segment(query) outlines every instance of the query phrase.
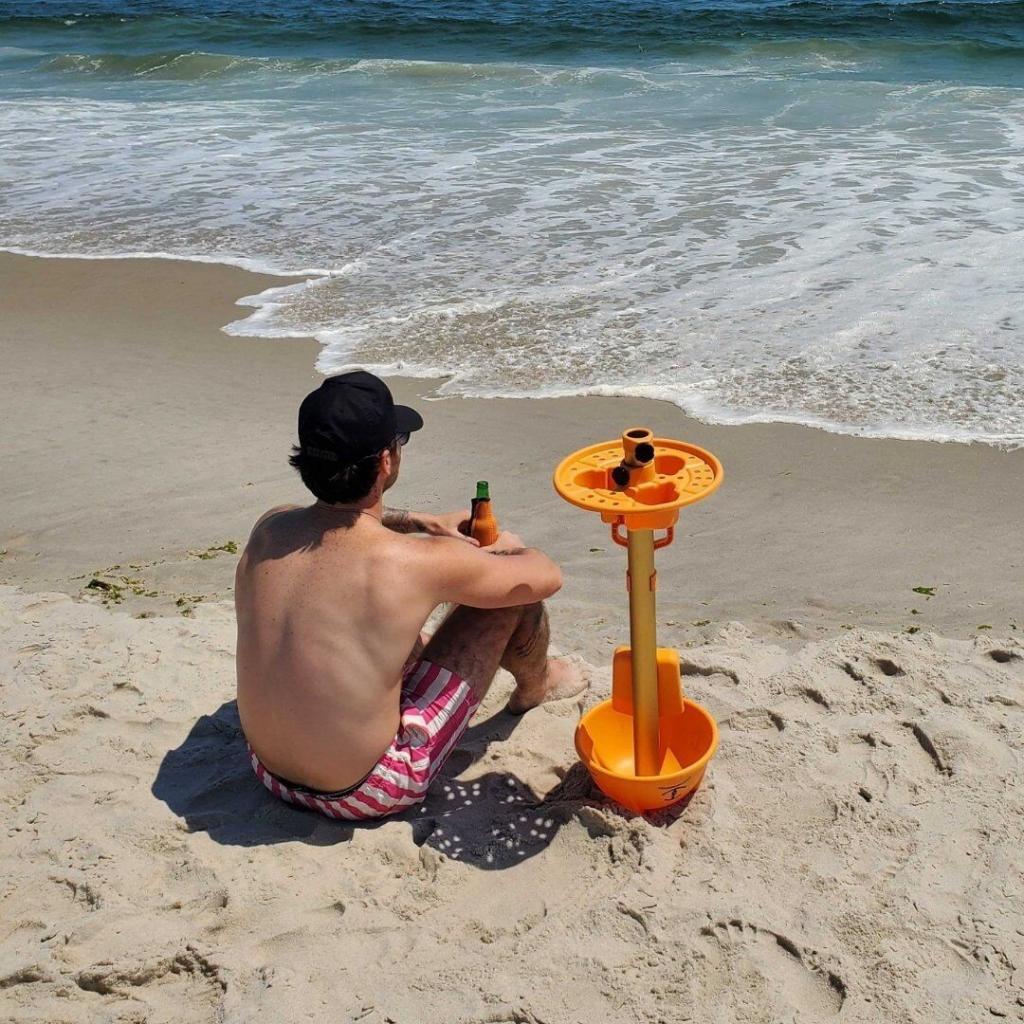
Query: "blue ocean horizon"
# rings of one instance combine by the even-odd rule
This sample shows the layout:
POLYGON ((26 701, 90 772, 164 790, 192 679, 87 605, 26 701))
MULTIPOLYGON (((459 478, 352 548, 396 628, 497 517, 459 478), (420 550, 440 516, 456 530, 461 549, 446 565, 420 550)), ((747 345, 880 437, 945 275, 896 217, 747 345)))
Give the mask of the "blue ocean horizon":
POLYGON ((1020 255, 1024 232, 1024 2, 921 2, 527 2, 45 2, 4 4, 0 28, 0 248, 54 256, 160 255, 225 262, 282 273, 315 272, 315 280, 265 293, 235 331, 283 338, 310 333, 322 341, 321 370, 358 364, 411 374, 448 377, 447 394, 637 394, 669 399, 695 415, 719 422, 788 421, 871 435, 1024 445, 1024 291, 1020 255))

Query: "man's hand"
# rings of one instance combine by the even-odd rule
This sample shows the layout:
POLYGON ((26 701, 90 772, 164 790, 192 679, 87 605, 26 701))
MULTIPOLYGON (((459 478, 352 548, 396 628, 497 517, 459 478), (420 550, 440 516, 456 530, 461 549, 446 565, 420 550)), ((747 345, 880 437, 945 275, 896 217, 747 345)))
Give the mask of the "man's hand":
POLYGON ((473 538, 469 536, 470 510, 464 510, 433 516, 424 516, 427 521, 425 532, 435 536, 453 537, 468 542, 474 546, 479 546, 478 542, 473 538))

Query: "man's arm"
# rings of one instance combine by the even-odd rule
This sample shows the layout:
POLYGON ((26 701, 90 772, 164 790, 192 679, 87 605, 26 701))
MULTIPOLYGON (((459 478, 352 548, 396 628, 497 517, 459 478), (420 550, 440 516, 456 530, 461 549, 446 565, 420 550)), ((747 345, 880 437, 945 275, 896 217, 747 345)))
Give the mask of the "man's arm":
POLYGON ((398 533, 428 533, 422 517, 417 514, 402 509, 384 508, 381 521, 385 527, 398 533))
POLYGON ((557 564, 541 551, 525 547, 519 537, 504 532, 496 544, 482 549, 453 543, 444 539, 435 540, 434 564, 440 600, 480 608, 501 608, 535 603, 549 598, 562 587, 562 574, 557 564))
POLYGON ((381 522, 384 526, 398 533, 423 533, 440 537, 444 536, 457 538, 475 545, 475 541, 468 537, 469 511, 461 511, 438 515, 427 513, 418 513, 400 509, 384 508, 381 522))

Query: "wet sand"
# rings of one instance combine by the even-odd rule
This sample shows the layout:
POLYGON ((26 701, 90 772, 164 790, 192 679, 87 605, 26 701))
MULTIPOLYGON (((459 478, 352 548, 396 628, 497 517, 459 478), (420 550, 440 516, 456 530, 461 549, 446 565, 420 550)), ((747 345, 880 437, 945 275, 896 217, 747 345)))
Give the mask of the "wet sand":
MULTIPOLYGON (((398 398, 421 407, 428 424, 409 447, 393 504, 441 511, 466 505, 475 479, 490 478, 503 523, 565 563, 567 584, 558 602, 588 616, 623 609, 622 560, 599 522, 558 500, 550 484, 551 471, 564 454, 638 424, 709 447, 725 464, 726 482, 712 499, 683 513, 677 544, 659 555, 664 616, 689 638, 694 622, 739 620, 769 632, 824 635, 846 626, 935 629, 955 637, 1023 625, 1024 536, 1018 526, 1024 501, 1024 451, 1007 453, 980 446, 853 438, 790 425, 715 427, 695 421, 667 403, 612 398, 430 401, 433 381, 392 380, 398 398), (913 592, 915 587, 935 588, 934 597, 913 592)), ((6 398, 3 463, 8 489, 2 539, 1 579, 20 585, 76 593, 102 570, 120 565, 105 578, 138 580, 124 589, 125 608, 166 613, 182 598, 224 599, 231 591, 231 558, 195 556, 230 541, 241 545, 255 517, 272 505, 306 498, 287 462, 299 400, 317 383, 314 341, 234 338, 218 329, 248 312, 233 303, 277 281, 228 267, 174 262, 42 260, 0 254, 0 290, 4 295, 2 384, 6 398)))

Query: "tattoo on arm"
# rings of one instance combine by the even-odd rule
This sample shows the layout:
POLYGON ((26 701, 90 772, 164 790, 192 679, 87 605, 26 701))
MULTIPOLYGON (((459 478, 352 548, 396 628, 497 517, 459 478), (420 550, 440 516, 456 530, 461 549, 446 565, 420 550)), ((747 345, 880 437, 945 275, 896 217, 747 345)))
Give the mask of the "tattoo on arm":
POLYGON ((422 522, 407 510, 385 508, 382 517, 382 525, 398 533, 411 533, 422 532, 424 528, 422 522))
POLYGON ((515 548, 513 549, 499 550, 487 552, 490 554, 497 556, 512 556, 524 554, 528 550, 525 548, 515 548))

